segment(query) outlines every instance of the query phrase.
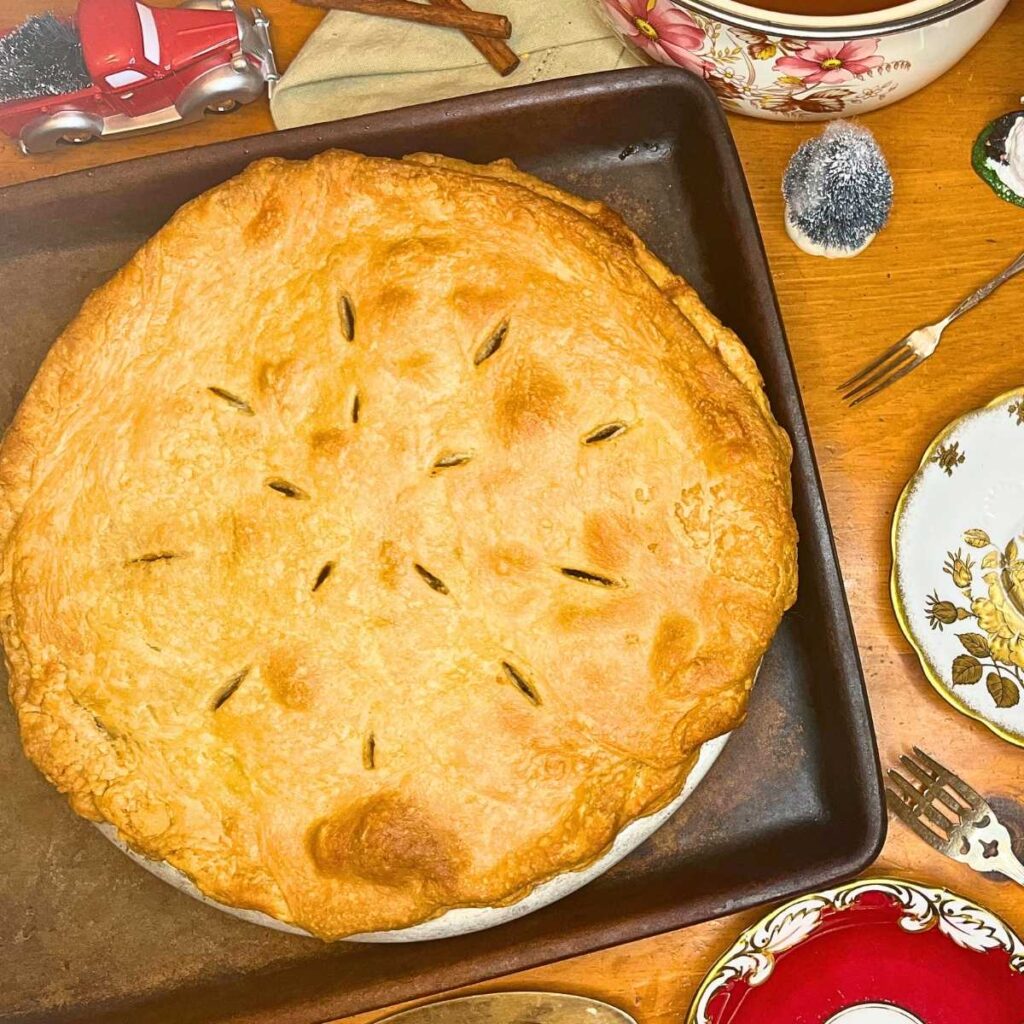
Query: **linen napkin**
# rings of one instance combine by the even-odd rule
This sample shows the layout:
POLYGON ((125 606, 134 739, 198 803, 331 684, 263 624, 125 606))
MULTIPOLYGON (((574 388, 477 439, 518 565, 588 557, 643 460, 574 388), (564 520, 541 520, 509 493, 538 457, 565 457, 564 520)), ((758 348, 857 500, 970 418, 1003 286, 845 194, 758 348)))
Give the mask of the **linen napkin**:
POLYGON ((473 8, 509 16, 514 30, 509 44, 522 60, 517 70, 501 78, 459 31, 348 12, 330 12, 306 42, 281 79, 271 101, 271 113, 277 128, 288 128, 461 95, 592 72, 641 65, 644 61, 621 43, 600 15, 600 0, 468 0, 473 8))

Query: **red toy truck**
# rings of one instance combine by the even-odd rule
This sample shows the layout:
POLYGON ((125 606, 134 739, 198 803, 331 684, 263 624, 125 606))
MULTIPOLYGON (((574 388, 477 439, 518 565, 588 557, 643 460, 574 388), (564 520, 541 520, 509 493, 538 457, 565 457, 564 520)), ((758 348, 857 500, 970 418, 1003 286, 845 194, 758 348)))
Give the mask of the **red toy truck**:
POLYGON ((92 83, 76 91, 0 102, 0 130, 18 140, 25 154, 55 149, 61 143, 81 143, 129 132, 150 130, 200 118, 207 112, 225 113, 255 99, 278 78, 268 32, 268 21, 256 7, 249 13, 237 7, 234 0, 188 0, 177 8, 154 8, 136 0, 80 0, 73 26, 80 42, 85 71, 92 83))

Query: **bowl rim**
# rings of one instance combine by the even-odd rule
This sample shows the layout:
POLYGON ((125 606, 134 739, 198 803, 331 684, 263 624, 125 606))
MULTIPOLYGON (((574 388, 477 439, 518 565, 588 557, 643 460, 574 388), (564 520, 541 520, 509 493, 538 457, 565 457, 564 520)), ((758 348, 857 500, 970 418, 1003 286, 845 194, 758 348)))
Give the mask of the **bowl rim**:
POLYGON ((949 0, 916 12, 893 16, 902 8, 913 8, 921 5, 910 0, 896 7, 853 17, 857 20, 852 25, 849 17, 840 16, 824 17, 793 15, 776 12, 758 12, 742 0, 733 0, 731 5, 740 9, 735 11, 712 0, 667 0, 670 4, 685 10, 698 13, 727 25, 772 35, 822 39, 854 39, 866 36, 882 36, 922 27, 948 18, 982 4, 988 0, 949 0))

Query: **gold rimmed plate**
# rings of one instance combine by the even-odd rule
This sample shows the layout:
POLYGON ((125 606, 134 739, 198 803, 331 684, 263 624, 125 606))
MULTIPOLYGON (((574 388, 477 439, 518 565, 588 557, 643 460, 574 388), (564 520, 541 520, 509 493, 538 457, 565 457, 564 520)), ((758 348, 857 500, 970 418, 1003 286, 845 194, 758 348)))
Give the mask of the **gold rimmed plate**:
POLYGON ((685 1024, 937 1024, 956 1021, 983 1024, 1018 1024, 1024 999, 1024 944, 1006 923, 989 910, 953 892, 898 878, 863 879, 796 899, 770 912, 758 923, 740 935, 709 972, 695 996, 685 1024))
POLYGON ((897 504, 892 531, 893 566, 890 592, 899 624, 917 653, 928 680, 948 702, 1010 742, 1024 747, 1024 388, 1016 388, 952 422, 930 445, 897 504))

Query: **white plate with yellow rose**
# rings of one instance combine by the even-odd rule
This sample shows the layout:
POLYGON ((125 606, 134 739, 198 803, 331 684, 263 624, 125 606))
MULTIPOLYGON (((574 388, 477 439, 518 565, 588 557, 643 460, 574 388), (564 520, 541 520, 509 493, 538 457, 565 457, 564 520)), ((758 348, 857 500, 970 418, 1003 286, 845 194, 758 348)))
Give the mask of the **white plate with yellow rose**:
POLYGON ((893 565, 891 584, 893 604, 901 627, 918 654, 927 677, 939 693, 957 709, 982 722, 1007 741, 1024 746, 1024 388, 1017 388, 953 422, 929 446, 897 505, 892 531, 893 565))

